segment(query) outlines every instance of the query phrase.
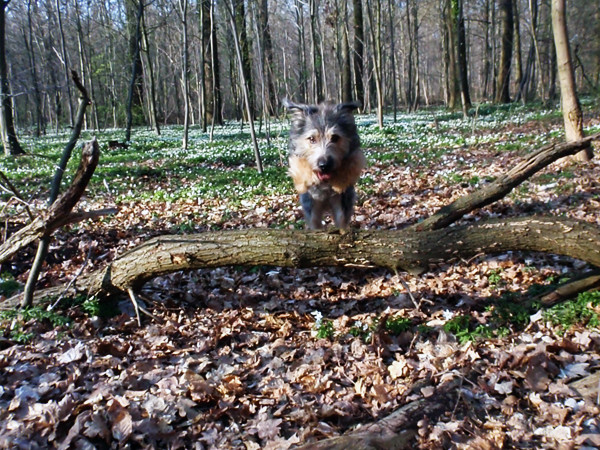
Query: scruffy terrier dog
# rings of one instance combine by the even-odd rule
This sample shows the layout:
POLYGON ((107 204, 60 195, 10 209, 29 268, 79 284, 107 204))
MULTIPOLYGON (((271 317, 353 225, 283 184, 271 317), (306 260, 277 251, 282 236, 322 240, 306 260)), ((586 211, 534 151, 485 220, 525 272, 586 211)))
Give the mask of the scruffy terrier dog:
POLYGON ((336 228, 347 228, 351 219, 356 198, 354 186, 366 164, 365 158, 361 148, 353 113, 360 105, 353 103, 342 103, 336 105, 328 102, 317 105, 297 104, 284 100, 284 105, 291 114, 292 120, 289 145, 289 173, 300 196, 300 201, 303 208, 306 224, 309 229, 321 229, 323 225, 323 217, 326 212, 331 211, 336 228))

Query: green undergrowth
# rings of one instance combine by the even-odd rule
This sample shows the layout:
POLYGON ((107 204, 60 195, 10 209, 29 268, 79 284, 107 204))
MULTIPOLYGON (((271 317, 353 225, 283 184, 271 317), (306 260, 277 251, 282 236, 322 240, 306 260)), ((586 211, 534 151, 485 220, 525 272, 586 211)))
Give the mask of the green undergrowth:
MULTIPOLYGON (((528 301, 513 293, 507 292, 484 308, 482 312, 460 313, 446 321, 442 328, 446 332, 455 336, 459 343, 502 338, 523 330, 531 323, 531 318, 542 308, 539 302, 528 301)), ((397 336, 406 332, 415 334, 428 335, 435 329, 426 324, 400 315, 382 318, 375 315, 368 323, 361 320, 354 321, 346 330, 336 330, 334 321, 324 317, 319 313, 313 313, 316 319, 313 328, 315 337, 319 339, 344 339, 344 336, 350 336, 370 343, 375 334, 397 336)), ((577 298, 566 301, 543 311, 541 316, 548 325, 557 328, 560 334, 577 327, 600 328, 600 291, 580 293, 577 298)), ((544 290, 532 288, 528 294, 529 298, 556 287, 556 283, 549 286, 544 286, 544 290)))
POLYGON ((57 299, 53 298, 46 298, 43 303, 27 308, 13 308, 0 310, 0 336, 20 344, 25 344, 31 341, 40 334, 53 329, 67 331, 79 314, 89 317, 109 318, 121 313, 115 301, 100 301, 95 297, 77 296, 72 298, 63 298, 55 308, 51 309, 48 307, 57 299))
MULTIPOLYGON (((109 149, 108 141, 123 141, 124 130, 85 131, 65 173, 64 185, 68 184, 78 164, 81 144, 96 136, 101 148, 101 159, 88 188, 89 198, 113 195, 118 200, 141 200, 170 201, 192 197, 205 198, 219 196, 225 200, 275 194, 292 194, 294 190, 286 172, 289 120, 271 121, 268 134, 257 124, 259 145, 265 170, 261 176, 257 173, 248 127, 233 121, 214 128, 213 140, 197 126, 192 126, 189 133, 189 148, 181 149, 182 126, 164 126, 160 136, 145 128, 134 129, 128 148, 109 149)), ((468 118, 441 108, 427 108, 411 113, 397 112, 395 120, 392 114, 385 115, 384 128, 379 128, 374 115, 358 115, 357 120, 360 137, 370 165, 378 163, 418 167, 434 164, 455 151, 484 143, 506 151, 518 151, 535 143, 538 134, 513 134, 495 133, 498 129, 523 124, 533 120, 556 120, 558 112, 540 105, 499 105, 483 104, 473 108, 468 118)), ((13 183, 24 197, 45 199, 57 163, 70 134, 66 131, 37 138, 22 136, 21 141, 29 154, 18 158, 0 157, 0 169, 13 183)), ((457 174, 463 183, 476 184, 478 179, 457 174)), ((0 198, 8 199, 9 194, 3 193, 0 198)))
POLYGON ((544 312, 544 316, 546 320, 550 321, 552 325, 557 327, 563 333, 575 326, 581 326, 591 328, 600 328, 600 291, 592 291, 579 294, 576 299, 568 301, 555 305, 544 312))

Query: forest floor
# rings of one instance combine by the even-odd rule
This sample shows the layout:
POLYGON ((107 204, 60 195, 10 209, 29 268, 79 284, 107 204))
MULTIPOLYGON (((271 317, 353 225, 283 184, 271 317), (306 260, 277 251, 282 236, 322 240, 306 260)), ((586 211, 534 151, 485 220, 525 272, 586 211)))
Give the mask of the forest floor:
MULTIPOLYGON (((600 293, 586 293, 571 301, 544 310, 529 299, 589 269, 586 264, 562 256, 510 253, 442 264, 419 276, 376 269, 221 268, 173 274, 148 281, 139 294, 157 320, 144 316, 140 327, 126 297, 105 303, 93 298, 62 299, 51 312, 44 305, 25 311, 0 311, 0 448, 210 448, 283 449, 342 434, 361 425, 379 421, 410 402, 440 403, 443 387, 456 382, 451 398, 434 417, 412 417, 414 432, 409 444, 416 448, 594 448, 600 446, 600 293)), ((97 134, 103 153, 87 195, 78 206, 88 209, 117 206, 120 212, 98 221, 69 226, 56 233, 39 286, 61 285, 81 272, 90 272, 150 237, 170 233, 197 233, 211 229, 302 227, 302 214, 284 168, 287 126, 274 123, 268 143, 262 129, 261 146, 267 170, 260 177, 254 169, 248 133, 236 125, 216 129, 213 143, 198 129, 192 130, 190 150, 180 150, 180 127, 170 127, 159 137, 138 129, 129 149, 108 149, 105 143, 119 135, 119 130, 97 134)), ((353 226, 362 229, 401 229, 430 215, 440 207, 496 178, 537 147, 563 139, 561 115, 556 111, 512 106, 482 107, 469 120, 437 110, 386 118, 386 127, 379 131, 372 116, 358 117, 359 131, 370 164, 357 187, 359 197, 353 226)), ((600 159, 585 163, 555 164, 526 181, 505 198, 462 219, 461 224, 489 217, 539 214, 572 217, 600 226, 600 159)), ((67 135, 25 140, 31 154, 16 160, 0 159, 0 167, 33 206, 42 209, 53 168, 67 135)), ((5 299, 23 286, 36 248, 31 246, 3 266, 0 291, 5 299)), ((3 196, 3 219, 11 233, 25 221, 21 205, 3 196)), ((585 103, 586 132, 600 131, 598 103, 585 103)))

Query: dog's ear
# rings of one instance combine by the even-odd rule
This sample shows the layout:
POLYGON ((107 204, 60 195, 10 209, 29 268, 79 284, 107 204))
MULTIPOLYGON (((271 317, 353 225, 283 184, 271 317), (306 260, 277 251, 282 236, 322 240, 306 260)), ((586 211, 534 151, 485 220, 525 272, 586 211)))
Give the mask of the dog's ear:
POLYGON ((298 115, 307 116, 316 112, 316 107, 313 105, 300 104, 294 103, 290 101, 285 97, 282 101, 283 106, 291 113, 294 115, 298 115))
POLYGON ((292 130, 298 131, 303 129, 306 123, 307 119, 311 114, 315 114, 318 110, 314 105, 310 105, 300 104, 293 103, 286 99, 282 101, 283 104, 291 115, 292 126, 292 130))
POLYGON ((357 102, 347 102, 343 103, 337 104, 335 108, 336 112, 352 113, 355 109, 359 109, 361 106, 361 104, 357 102))

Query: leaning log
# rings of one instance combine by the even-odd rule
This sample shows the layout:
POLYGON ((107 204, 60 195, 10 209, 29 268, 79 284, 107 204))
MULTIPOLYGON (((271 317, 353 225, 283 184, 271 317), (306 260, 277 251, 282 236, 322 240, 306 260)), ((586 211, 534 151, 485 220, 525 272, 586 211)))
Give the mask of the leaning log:
POLYGON ((506 196, 510 191, 536 173, 556 161, 567 156, 574 155, 585 149, 590 147, 592 141, 600 139, 600 132, 577 141, 557 144, 550 144, 531 153, 523 160, 491 183, 472 193, 461 197, 452 203, 443 207, 433 215, 412 227, 418 230, 430 230, 443 228, 457 221, 467 213, 486 206, 506 196))
MULTIPOLYGON (((579 259, 600 268, 600 228, 585 222, 566 218, 533 216, 524 218, 497 219, 432 231, 394 230, 336 232, 257 229, 209 232, 194 235, 162 236, 154 238, 118 257, 105 267, 77 280, 71 285, 72 293, 83 292, 92 295, 127 293, 129 289, 137 289, 150 279, 177 271, 226 266, 248 266, 315 267, 333 266, 342 267, 377 267, 420 273, 441 263, 459 262, 479 254, 496 254, 511 251, 547 252, 579 259)), ((56 288, 39 291, 36 297, 57 294, 56 288)))
POLYGON ((9 237, 0 247, 0 263, 4 262, 21 249, 42 237, 49 235, 62 226, 86 218, 86 214, 76 213, 72 214, 71 211, 83 194, 93 174, 98 162, 100 153, 97 141, 94 139, 83 146, 80 164, 73 180, 66 192, 54 202, 48 210, 43 212, 30 223, 9 237))

